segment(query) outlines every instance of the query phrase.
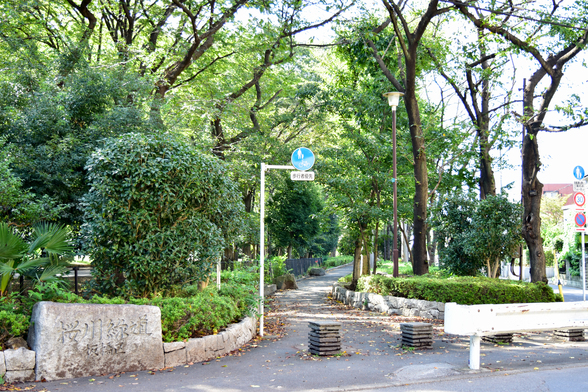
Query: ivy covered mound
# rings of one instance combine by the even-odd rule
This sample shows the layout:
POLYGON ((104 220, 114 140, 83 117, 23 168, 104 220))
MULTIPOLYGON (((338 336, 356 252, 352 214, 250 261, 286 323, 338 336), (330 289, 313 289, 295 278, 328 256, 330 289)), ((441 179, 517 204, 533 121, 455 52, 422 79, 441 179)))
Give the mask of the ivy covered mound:
POLYGON ((482 304, 499 304, 518 303, 551 302, 562 301, 561 296, 555 295, 552 288, 544 283, 531 283, 508 280, 493 279, 482 277, 451 277, 446 279, 422 276, 418 277, 392 278, 378 275, 360 277, 357 291, 374 293, 386 296, 392 296, 447 303, 452 302, 465 305, 482 304))

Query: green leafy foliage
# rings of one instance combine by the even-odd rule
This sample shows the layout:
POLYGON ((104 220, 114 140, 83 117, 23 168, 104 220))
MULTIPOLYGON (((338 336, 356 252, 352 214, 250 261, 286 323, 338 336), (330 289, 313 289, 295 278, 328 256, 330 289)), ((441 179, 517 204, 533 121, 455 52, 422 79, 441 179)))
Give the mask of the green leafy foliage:
POLYGON ((562 255, 559 260, 559 266, 560 270, 566 270, 566 261, 569 266, 567 270, 567 274, 571 276, 581 276, 581 264, 582 254, 581 250, 574 249, 570 249, 562 255))
POLYGON ((472 230, 472 218, 475 213, 475 201, 473 197, 462 195, 458 195, 444 199, 435 213, 433 218, 432 225, 436 233, 440 263, 445 268, 457 275, 464 276, 475 276, 483 266, 483 260, 468 253, 466 245, 472 230))
POLYGON ((283 275, 292 272, 286 266, 285 262, 288 256, 284 255, 282 256, 275 256, 270 258, 265 261, 264 266, 264 272, 267 276, 275 279, 276 278, 283 275))
POLYGON ((189 144, 170 134, 150 135, 131 133, 119 138, 110 140, 92 155, 87 166, 91 188, 84 200, 84 218, 83 233, 86 240, 86 249, 93 262, 93 280, 95 289, 108 295, 147 296, 206 280, 224 248, 239 232, 243 206, 229 172, 221 161, 198 152, 189 144))
POLYGON ((346 264, 352 263, 353 261, 353 256, 337 256, 335 257, 327 257, 323 258, 323 268, 327 269, 346 264))
POLYGON ((437 240, 441 264, 455 275, 476 275, 482 267, 486 267, 488 277, 496 277, 501 260, 510 257, 513 250, 522 243, 520 218, 521 214, 521 209, 520 205, 508 201, 505 195, 490 196, 482 200, 476 200, 473 195, 457 195, 443 200, 433 221, 433 226, 437 233, 437 240))
POLYGON ((11 338, 21 336, 28 331, 29 323, 29 316, 27 315, 19 301, 13 297, 0 297, 0 348, 4 349, 5 342, 11 338))
POLYGON ((0 220, 12 225, 21 226, 29 226, 34 223, 44 220, 55 220, 63 209, 63 207, 58 205, 55 200, 48 195, 38 197, 28 189, 25 189, 22 184, 22 180, 14 174, 10 166, 14 160, 13 156, 9 151, 8 146, 4 145, 4 140, 0 138, 0 180, 0 220))
POLYGON ((59 277, 67 271, 67 257, 72 255, 73 247, 70 241, 70 233, 68 229, 53 223, 38 223, 33 227, 26 240, 23 235, 3 222, 0 222, 0 295, 6 295, 10 283, 16 273, 26 276, 41 285, 52 282, 64 284, 63 279, 59 277))
POLYGON ((238 309, 236 303, 229 297, 220 296, 215 290, 206 290, 199 295, 186 298, 169 297, 169 298, 157 297, 151 300, 144 300, 136 299, 128 302, 139 305, 152 305, 160 307, 162 316, 162 325, 163 341, 169 342, 218 333, 222 327, 226 326, 231 322, 238 320, 238 309))
POLYGON ((313 238, 319 234, 320 230, 320 224, 318 215, 323 207, 321 196, 316 186, 311 183, 300 183, 293 181, 286 181, 284 189, 277 191, 268 204, 268 213, 266 219, 266 223, 275 243, 280 247, 291 247, 297 251, 299 257, 303 257, 313 238))
POLYGON ((50 301, 64 303, 117 304, 152 305, 161 308, 163 338, 164 342, 170 342, 217 333, 231 323, 239 321, 243 317, 249 315, 253 306, 258 303, 258 297, 255 293, 253 286, 243 286, 239 284, 223 284, 220 291, 210 287, 203 291, 192 288, 187 288, 181 297, 173 297, 135 298, 127 299, 120 297, 109 297, 95 295, 87 299, 64 290, 54 283, 42 286, 37 285, 26 297, 17 295, 0 298, 0 347, 11 337, 24 336, 28 330, 29 322, 34 304, 40 301, 50 301))
POLYGON ((426 277, 396 278, 390 278, 379 275, 364 276, 359 280, 358 291, 416 299, 441 302, 454 302, 465 305, 482 304, 528 303, 535 302, 555 302, 556 298, 552 288, 548 285, 543 283, 531 283, 507 280, 499 280, 480 277, 454 277, 446 279, 441 279, 426 277))
POLYGON ((80 199, 88 190, 84 166, 90 154, 96 147, 101 146, 104 138, 113 137, 129 132, 145 132, 149 129, 144 98, 148 95, 144 79, 130 75, 123 70, 98 71, 80 64, 66 77, 56 75, 50 71, 46 77, 35 81, 34 86, 24 85, 24 80, 0 81, 0 133, 11 152, 10 169, 27 191, 21 195, 22 200, 13 200, 8 205, 14 210, 10 218, 20 221, 39 221, 26 207, 40 212, 44 219, 58 219, 60 223, 71 225, 76 233, 81 223, 81 212, 78 206, 80 199), (35 207, 40 204, 47 212, 35 207))

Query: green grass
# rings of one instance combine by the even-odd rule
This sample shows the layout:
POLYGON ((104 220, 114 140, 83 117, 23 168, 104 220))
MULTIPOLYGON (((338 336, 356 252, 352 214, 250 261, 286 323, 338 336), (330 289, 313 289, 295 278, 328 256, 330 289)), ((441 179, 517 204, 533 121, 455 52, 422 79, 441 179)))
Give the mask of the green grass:
MULTIPOLYGON (((378 261, 379 267, 378 265, 377 272, 383 273, 392 275, 393 273, 394 262, 391 260, 382 260, 378 261)), ((399 262, 399 275, 413 275, 413 271, 411 263, 407 262, 399 262)))
MULTIPOLYGON (((378 263, 379 265, 376 272, 379 272, 391 275, 393 274, 393 264, 394 264, 392 260, 379 260, 378 263)), ((407 262, 403 262, 399 261, 399 275, 414 275, 411 263, 407 262)), ((429 274, 436 274, 440 271, 439 267, 433 266, 429 266, 429 274)))
POLYGON ((350 263, 354 262, 353 261, 353 256, 348 256, 342 255, 344 256, 329 257, 327 256, 323 257, 323 265, 322 265, 324 269, 332 268, 338 266, 350 263))

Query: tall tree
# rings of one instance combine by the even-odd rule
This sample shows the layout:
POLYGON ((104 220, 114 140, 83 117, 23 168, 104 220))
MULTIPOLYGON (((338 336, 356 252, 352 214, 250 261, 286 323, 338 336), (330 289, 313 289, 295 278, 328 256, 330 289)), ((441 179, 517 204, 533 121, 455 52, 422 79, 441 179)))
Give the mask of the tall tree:
POLYGON ((385 76, 396 90, 404 93, 404 104, 409 120, 409 128, 411 137, 414 168, 415 190, 413 209, 414 241, 412 250, 414 274, 421 275, 427 273, 429 268, 427 253, 427 209, 429 193, 429 182, 428 178, 426 148, 417 93, 417 86, 418 64, 422 49, 421 41, 432 19, 449 11, 449 7, 439 7, 439 0, 431 0, 423 11, 406 9, 408 3, 382 0, 389 16, 388 20, 373 30, 372 34, 379 34, 390 24, 392 24, 397 42, 397 47, 403 60, 397 77, 391 71, 371 39, 366 35, 366 43, 373 49, 373 55, 385 76), (410 21, 408 15, 412 18, 416 13, 418 18, 413 22, 410 21))
POLYGON ((436 45, 427 45, 427 50, 436 66, 437 71, 457 96, 469 121, 470 126, 474 129, 478 147, 479 195, 482 200, 489 195, 496 196, 496 184, 491 151, 498 146, 502 148, 511 146, 514 142, 504 125, 505 121, 510 118, 511 97, 514 89, 514 76, 509 84, 502 81, 501 78, 508 62, 504 49, 493 43, 493 35, 483 29, 474 27, 470 34, 464 34, 465 27, 453 32, 447 33, 444 28, 448 23, 460 23, 460 16, 454 17, 448 15, 448 20, 435 26, 434 35, 436 45))
POLYGON ((532 2, 525 2, 523 7, 510 4, 482 4, 483 2, 471 1, 466 3, 455 1, 451 1, 459 11, 471 21, 477 28, 486 30, 527 54, 534 60, 536 67, 531 74, 523 91, 523 112, 520 118, 526 132, 522 147, 523 157, 522 169, 523 179, 522 187, 523 199, 523 236, 530 253, 531 277, 532 282, 547 281, 546 272, 546 263, 541 234, 541 220, 540 215, 543 184, 539 181, 538 176, 541 166, 537 135, 541 131, 562 131, 587 124, 588 122, 585 118, 565 126, 551 127, 545 124, 545 119, 556 92, 563 78, 566 65, 584 49, 588 40, 588 26, 585 19, 586 7, 561 7, 561 2, 553 2, 550 9, 544 9, 532 2), (504 21, 498 21, 495 15, 509 15, 504 21), (538 94, 537 89, 543 87, 542 93, 538 94))
POLYGON ((274 194, 268 204, 268 212, 266 220, 270 234, 276 244, 280 247, 288 248, 288 258, 292 258, 292 249, 296 250, 298 257, 303 257, 308 250, 312 241, 320 232, 320 226, 319 215, 323 207, 322 199, 314 183, 298 183, 289 179, 285 181, 285 186, 274 194))

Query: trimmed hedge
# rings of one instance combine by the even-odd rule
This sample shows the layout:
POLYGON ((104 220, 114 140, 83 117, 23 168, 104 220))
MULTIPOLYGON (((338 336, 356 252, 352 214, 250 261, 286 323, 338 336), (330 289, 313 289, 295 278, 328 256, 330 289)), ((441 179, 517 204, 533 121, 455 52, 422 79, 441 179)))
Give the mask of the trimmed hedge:
POLYGON ((358 283, 358 291, 416 299, 441 302, 445 303, 452 302, 465 305, 482 304, 493 304, 551 302, 561 301, 561 297, 555 295, 552 288, 544 283, 531 283, 507 280, 492 279, 481 277, 454 277, 446 279, 441 279, 425 277, 397 278, 392 278, 379 275, 361 277, 358 283))
POLYGON ((323 268, 328 269, 326 268, 331 268, 342 265, 352 263, 353 261, 353 256, 348 256, 342 255, 344 256, 328 257, 323 257, 323 268))

